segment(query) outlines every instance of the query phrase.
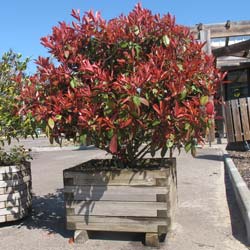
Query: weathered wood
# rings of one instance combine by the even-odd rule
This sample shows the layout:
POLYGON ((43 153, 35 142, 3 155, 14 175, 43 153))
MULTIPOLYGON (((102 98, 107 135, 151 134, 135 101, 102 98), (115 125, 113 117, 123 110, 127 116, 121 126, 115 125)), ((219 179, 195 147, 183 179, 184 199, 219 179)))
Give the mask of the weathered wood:
POLYGON ((89 238, 88 233, 86 230, 76 230, 74 233, 74 243, 78 244, 82 244, 86 242, 86 240, 87 242, 89 238))
POLYGON ((0 195, 0 202, 7 201, 13 201, 17 199, 19 199, 23 197, 26 197, 30 195, 30 192, 27 190, 23 190, 19 192, 18 191, 14 193, 0 195))
POLYGON ((29 182, 26 182, 20 185, 14 186, 9 186, 0 188, 0 195, 4 194, 8 194, 13 193, 17 191, 27 190, 27 189, 31 190, 31 181, 27 181, 29 182))
POLYGON ((11 187, 19 186, 20 185, 28 182, 31 181, 31 176, 24 176, 26 177, 15 180, 0 181, 0 188, 8 187, 12 186, 11 187))
POLYGON ((84 176, 80 175, 78 177, 76 173, 71 173, 73 174, 67 174, 67 175, 66 179, 66 183, 70 183, 71 186, 72 185, 78 186, 79 185, 85 185, 90 186, 88 185, 102 186, 106 185, 121 186, 166 186, 166 179, 162 178, 157 179, 149 177, 148 177, 144 179, 127 179, 121 176, 114 177, 111 179, 106 179, 106 180, 95 178, 88 179, 84 176), (67 179, 71 179, 70 180, 70 182, 67 181, 67 179), (70 178, 67 177, 70 176, 72 177, 70 178))
POLYGON ((27 176, 30 176, 31 172, 30 169, 24 169, 26 170, 21 170, 16 172, 12 172, 6 173, 8 172, 2 173, 0 175, 0 181, 12 180, 16 180, 21 179, 27 176))
POLYGON ((176 180, 176 165, 175 161, 166 161, 166 167, 160 169, 155 166, 156 158, 152 167, 146 170, 117 169, 116 168, 109 170, 106 164, 104 170, 94 168, 99 165, 94 160, 94 167, 90 166, 92 161, 79 165, 74 168, 64 170, 64 190, 67 224, 67 228, 71 230, 109 231, 153 233, 157 235, 162 235, 166 234, 172 221, 168 216, 173 216, 177 197, 176 188, 170 186, 177 185, 176 180))
POLYGON ((229 37, 242 36, 246 36, 250 35, 250 21, 241 21, 237 22, 230 22, 230 26, 226 25, 227 23, 228 22, 216 24, 205 24, 190 28, 191 32, 192 32, 198 37, 199 30, 198 28, 206 29, 208 30, 209 29, 211 33, 211 38, 220 38, 229 37))
POLYGON ((145 244, 146 246, 155 247, 159 247, 159 238, 157 233, 146 233, 145 236, 145 244))
POLYGON ((0 223, 8 222, 13 221, 19 220, 23 218, 28 215, 29 211, 29 209, 25 209, 21 211, 20 211, 17 213, 16 213, 5 215, 0 216, 0 223))
POLYGON ((128 216, 157 217, 157 211, 166 211, 167 207, 166 203, 162 202, 125 202, 105 201, 72 201, 68 205, 66 201, 66 208, 73 208, 76 215, 86 215, 90 216, 94 215, 107 216, 128 216))
POLYGON ((229 56, 242 51, 250 50, 250 40, 245 40, 247 41, 244 41, 227 46, 215 49, 214 48, 212 52, 215 57, 228 56, 229 56))
POLYGON ((124 186, 111 186, 104 186, 66 186, 64 189, 65 199, 81 200, 83 201, 87 200, 98 201, 162 201, 162 202, 166 201, 166 197, 167 193, 166 188, 162 187, 158 187, 124 186))
POLYGON ((113 217, 103 216, 85 216, 83 215, 79 216, 74 215, 70 216, 67 216, 67 222, 70 223, 74 223, 93 224, 109 224, 107 223, 128 224, 135 225, 140 224, 145 225, 154 224, 160 226, 167 226, 167 220, 161 218, 155 217, 141 217, 143 216, 137 217, 119 217, 111 216, 113 217))
POLYGON ((239 110, 238 103, 238 99, 235 99, 230 101, 232 106, 233 122, 234 126, 234 130, 236 141, 243 141, 242 132, 241 122, 239 110))
POLYGON ((17 214, 24 212, 29 208, 26 207, 14 207, 10 208, 4 208, 0 209, 0 216, 8 215, 12 215, 17 214))
MULTIPOLYGON (((13 165, 11 166, 0 166, 0 174, 5 173, 14 173, 19 172, 25 170, 27 170, 27 164, 25 167, 25 165, 15 166, 17 165, 13 165)), ((31 167, 29 166, 28 166, 29 169, 31 167)))
POLYGON ((30 163, 28 162, 19 166, 0 166, 0 222, 6 222, 20 219, 27 215, 29 210, 31 206, 31 176, 30 163))
MULTIPOLYGON (((136 233, 142 232, 140 233, 151 232, 158 233, 158 225, 152 224, 134 224, 112 223, 108 223, 104 224, 100 223, 91 223, 87 224, 80 222, 74 222, 72 223, 68 222, 66 227, 70 230, 77 230, 75 229, 81 230, 98 231, 102 231, 121 232, 138 232, 136 233)), ((112 218, 109 219, 112 220, 112 218)))
POLYGON ((242 125, 244 140, 247 141, 245 140, 250 140, 250 134, 249 119, 247 107, 248 107, 247 103, 247 99, 245 98, 240 98, 239 101, 240 107, 240 111, 241 115, 242 125))
POLYGON ((232 118, 233 120, 231 109, 231 102, 229 101, 227 101, 225 105, 225 112, 226 128, 228 142, 235 142, 235 137, 233 125, 233 121, 232 118))
POLYGON ((119 186, 123 185, 136 186, 149 186, 164 185, 164 181, 166 180, 167 172, 168 170, 164 171, 160 170, 150 171, 130 171, 126 169, 118 171, 106 171, 91 173, 67 171, 68 172, 64 172, 64 179, 66 179, 66 185, 76 185, 74 186, 83 185, 115 185, 119 186))
POLYGON ((31 205, 31 195, 30 195, 26 197, 22 197, 21 199, 11 200, 12 201, 7 200, 9 201, 4 201, 0 202, 0 209, 5 208, 9 208, 22 206, 26 207, 30 205, 31 205))

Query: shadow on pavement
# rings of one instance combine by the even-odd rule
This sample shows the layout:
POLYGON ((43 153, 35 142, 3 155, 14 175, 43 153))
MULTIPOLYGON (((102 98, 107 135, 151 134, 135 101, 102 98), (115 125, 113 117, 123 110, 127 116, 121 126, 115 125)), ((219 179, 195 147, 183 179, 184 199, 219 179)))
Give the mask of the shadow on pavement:
POLYGON ((222 157, 220 155, 216 155, 210 154, 212 155, 206 154, 200 154, 199 156, 199 154, 194 158, 208 160, 219 161, 223 161, 222 157))
POLYGON ((32 203, 32 210, 30 214, 27 218, 22 220, 18 227, 25 227, 29 229, 42 229, 48 232, 48 234, 58 233, 59 234, 66 238, 69 238, 73 236, 73 232, 66 230, 65 225, 65 214, 64 210, 63 191, 58 189, 56 193, 50 193, 44 196, 33 196, 32 203))
POLYGON ((230 178, 226 170, 225 171, 225 184, 227 201, 229 209, 231 222, 232 234, 235 238, 243 244, 247 246, 247 239, 245 226, 237 203, 233 188, 231 183, 230 178))

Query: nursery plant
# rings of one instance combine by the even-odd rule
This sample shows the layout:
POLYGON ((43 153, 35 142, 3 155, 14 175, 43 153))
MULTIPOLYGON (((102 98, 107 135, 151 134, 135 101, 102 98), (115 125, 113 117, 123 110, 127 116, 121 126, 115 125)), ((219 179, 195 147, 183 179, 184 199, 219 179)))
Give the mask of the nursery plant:
POLYGON ((172 224, 177 199, 175 159, 166 160, 165 156, 169 151, 171 158, 173 149, 182 149, 195 153, 195 146, 202 141, 206 130, 210 125, 210 119, 213 115, 213 104, 208 101, 215 92, 222 76, 215 66, 213 57, 203 52, 203 45, 196 40, 188 28, 176 24, 174 17, 169 14, 163 16, 155 15, 138 4, 127 16, 123 15, 108 21, 103 20, 100 13, 86 12, 82 17, 77 9, 72 11, 73 21, 70 25, 63 21, 53 28, 51 35, 42 38, 41 42, 51 54, 50 58, 38 57, 37 62, 37 73, 28 79, 22 90, 23 114, 33 117, 43 125, 51 141, 55 140, 59 142, 62 135, 68 138, 88 137, 96 147, 105 150, 113 156, 113 160, 92 160, 64 171, 64 194, 66 211, 67 229, 76 230, 75 239, 80 235, 86 239, 88 230, 106 231, 145 232, 145 244, 159 247, 159 236, 164 238, 172 224), (162 158, 147 159, 145 155, 155 156, 158 150, 162 158))
POLYGON ((142 8, 139 3, 127 16, 123 15, 108 21, 103 20, 100 13, 87 12, 81 17, 79 10, 73 10, 71 14, 75 20, 70 24, 61 21, 57 26, 53 27, 52 34, 41 39, 42 45, 46 47, 54 60, 42 57, 37 58, 37 73, 29 79, 29 83, 22 91, 22 95, 25 105, 26 115, 33 115, 38 121, 42 121, 50 138, 58 140, 60 136, 64 135, 68 138, 76 138, 80 136, 88 136, 96 147, 105 150, 127 166, 136 166, 138 161, 149 153, 153 156, 159 149, 162 157, 176 148, 194 152, 196 144, 203 141, 204 134, 210 123, 211 112, 207 113, 205 108, 208 104, 209 96, 213 96, 222 77, 215 66, 213 57, 203 52, 203 44, 195 40, 193 35, 188 28, 175 23, 175 18, 169 14, 162 16, 152 14, 149 10, 142 8))

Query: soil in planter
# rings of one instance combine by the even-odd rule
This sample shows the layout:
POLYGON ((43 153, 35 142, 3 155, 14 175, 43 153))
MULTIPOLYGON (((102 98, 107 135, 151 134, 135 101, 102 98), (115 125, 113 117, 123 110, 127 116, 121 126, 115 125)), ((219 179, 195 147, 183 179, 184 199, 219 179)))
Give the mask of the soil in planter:
POLYGON ((250 188, 250 151, 240 152, 242 151, 228 151, 229 154, 236 166, 239 172, 244 180, 248 186, 249 190, 250 188))

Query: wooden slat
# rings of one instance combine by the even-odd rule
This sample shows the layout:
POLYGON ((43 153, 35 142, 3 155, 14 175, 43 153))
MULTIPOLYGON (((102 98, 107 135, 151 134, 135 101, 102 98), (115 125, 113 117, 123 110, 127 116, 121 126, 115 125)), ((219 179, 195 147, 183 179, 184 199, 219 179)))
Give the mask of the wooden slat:
POLYGON ((247 100, 246 98, 240 98, 239 100, 240 104, 240 108, 242 123, 243 132, 244 136, 244 140, 250 140, 250 135, 249 118, 247 108, 248 107, 247 100))
POLYGON ((0 181, 12 180, 16 180, 21 179, 26 176, 31 175, 31 173, 30 169, 25 169, 23 170, 17 171, 17 172, 1 173, 0 176, 0 181))
MULTIPOLYGON (((81 202, 72 202, 70 205, 66 203, 66 208, 70 208, 75 215, 79 215, 94 216, 98 215, 99 216, 127 216, 138 217, 136 216, 143 217, 164 217, 167 209, 167 204, 162 202, 127 202, 93 201, 83 201, 81 202), (158 211, 164 211, 159 213, 158 211)), ((72 215, 71 213, 67 215, 72 215)))
POLYGON ((29 190, 23 190, 19 192, 18 191, 14 193, 8 194, 6 194, 0 195, 0 202, 5 201, 13 201, 17 199, 19 199, 24 196, 30 195, 30 194, 29 190))
POLYGON ((13 207, 9 208, 4 208, 0 209, 0 216, 8 215, 12 215, 22 213, 28 210, 28 208, 26 207, 13 207))
POLYGON ((167 225, 167 220, 161 218, 153 217, 117 217, 111 216, 113 217, 101 216, 89 216, 87 217, 83 215, 81 216, 67 216, 67 222, 79 222, 87 224, 92 223, 99 223, 103 224, 112 222, 113 223, 135 224, 149 224, 151 223, 159 225, 167 225))
POLYGON ((0 181, 0 188, 8 187, 11 186, 11 187, 20 185, 24 183, 26 183, 30 181, 31 181, 31 177, 30 176, 26 176, 26 177, 16 180, 10 180, 4 181, 0 181))
POLYGON ((225 114, 226 126, 227 136, 228 142, 235 142, 234 130, 233 125, 231 109, 231 105, 230 101, 227 101, 225 105, 225 114))
POLYGON ((227 46, 220 48, 214 49, 212 52, 215 57, 227 56, 234 55, 232 54, 237 53, 242 51, 249 50, 250 48, 250 40, 248 40, 241 42, 237 43, 227 46))
POLYGON ((95 224, 95 223, 86 224, 79 222, 75 222, 77 223, 67 223, 67 229, 70 230, 82 230, 101 231, 111 231, 117 232, 115 231, 124 232, 144 232, 142 233, 149 232, 153 232, 158 233, 158 225, 152 224, 143 225, 143 224, 133 224, 113 223, 109 223, 103 224, 99 223, 95 224))
POLYGON ((25 166, 26 165, 22 165, 18 166, 14 165, 12 166, 0 166, 0 174, 5 173, 14 173, 25 170, 30 169, 30 166, 29 165, 25 166))
POLYGON ((1 215, 0 218, 0 223, 14 221, 21 219, 26 216, 28 215, 28 211, 30 210, 26 209, 22 211, 21 211, 18 213, 5 215, 1 215))
POLYGON ((150 171, 151 170, 136 171, 132 171, 129 169, 122 169, 124 170, 104 171, 100 171, 92 172, 92 173, 82 170, 84 171, 73 171, 67 170, 69 171, 64 171, 64 178, 74 178, 80 176, 83 178, 88 179, 97 179, 97 178, 101 181, 108 182, 109 180, 118 179, 127 179, 132 181, 133 180, 146 180, 152 178, 163 178, 168 176, 169 174, 169 169, 156 170, 150 171))
POLYGON ((236 100, 231 100, 232 110, 233 117, 234 129, 236 141, 243 141, 242 133, 242 129, 241 124, 240 115, 238 105, 238 99, 234 99, 236 100))
POLYGON ((31 181, 29 181, 20 185, 14 186, 13 187, 11 186, 4 187, 0 188, 0 195, 13 193, 17 191, 19 191, 20 193, 20 191, 29 189, 30 191, 31 187, 31 181))
MULTIPOLYGON (((206 24, 202 25, 203 29, 210 29, 211 33, 211 38, 218 38, 229 37, 242 36, 246 36, 250 35, 250 21, 241 21, 237 22, 230 22, 230 26, 227 30, 226 25, 226 21, 225 23, 215 24, 206 24)), ((190 27, 191 31, 198 37, 198 32, 197 27, 190 27)))
MULTIPOLYGON (((65 186, 64 189, 65 194, 69 194, 69 199, 78 200, 109 201, 150 201, 154 202, 158 201, 162 201, 166 200, 167 194, 167 189, 164 187, 149 187, 115 186, 110 186, 104 185, 106 186, 65 186)), ((67 200, 67 195, 65 195, 65 199, 67 200)))
POLYGON ((166 181, 168 180, 162 176, 159 178, 154 178, 154 176, 145 176, 141 174, 135 174, 131 173, 131 177, 129 177, 121 175, 114 175, 110 176, 102 173, 98 174, 98 173, 91 175, 80 173, 68 172, 70 173, 64 173, 64 181, 66 186, 67 184, 67 179, 71 179, 72 183, 68 185, 98 185, 102 186, 106 185, 123 186, 163 186, 167 185, 166 181))
POLYGON ((29 196, 23 197, 20 199, 16 199, 16 200, 0 202, 0 209, 3 208, 9 208, 22 206, 24 207, 28 207, 30 206, 32 202, 32 198, 31 195, 27 195, 29 196))

